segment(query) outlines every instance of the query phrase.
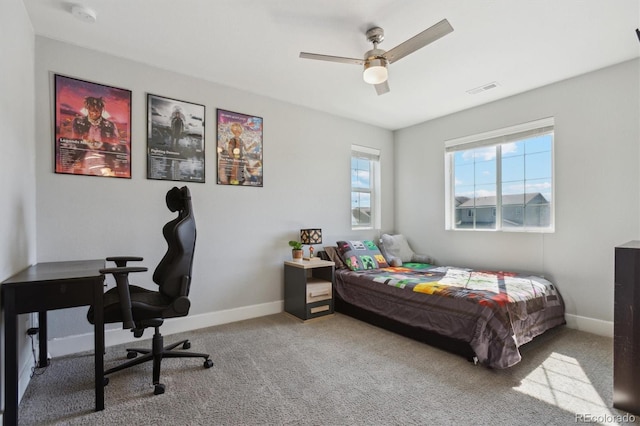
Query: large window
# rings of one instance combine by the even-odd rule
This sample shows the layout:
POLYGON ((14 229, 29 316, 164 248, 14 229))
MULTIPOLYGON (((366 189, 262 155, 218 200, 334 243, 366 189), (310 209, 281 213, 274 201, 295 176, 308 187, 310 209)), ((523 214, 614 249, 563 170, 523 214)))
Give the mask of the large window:
POLYGON ((553 157, 554 129, 553 117, 503 129, 449 141, 445 143, 446 181, 446 229, 554 232, 553 157))
POLYGON ((379 228, 380 220, 379 187, 380 189, 379 172, 379 167, 380 151, 376 149, 353 145, 351 157, 351 219, 352 229, 368 229, 379 228))

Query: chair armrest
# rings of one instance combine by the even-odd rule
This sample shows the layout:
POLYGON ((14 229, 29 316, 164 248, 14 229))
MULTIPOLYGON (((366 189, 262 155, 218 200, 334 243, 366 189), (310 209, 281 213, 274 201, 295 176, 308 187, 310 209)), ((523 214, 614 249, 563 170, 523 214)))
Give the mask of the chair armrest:
POLYGON ((102 274, 114 274, 112 275, 121 274, 126 274, 136 272, 144 272, 148 271, 148 267, 114 267, 110 268, 105 268, 98 270, 102 274))
POLYGON ((106 268, 98 270, 102 274, 112 274, 116 281, 118 294, 120 302, 122 315, 123 329, 131 329, 135 328, 135 323, 133 319, 130 293, 129 290, 129 285, 128 274, 135 272, 144 272, 149 269, 145 267, 123 267, 117 268, 106 268))
POLYGON ((106 258, 107 261, 111 261, 115 262, 118 267, 123 267, 127 266, 127 262, 132 261, 142 261, 143 259, 142 257, 130 256, 112 256, 106 258))

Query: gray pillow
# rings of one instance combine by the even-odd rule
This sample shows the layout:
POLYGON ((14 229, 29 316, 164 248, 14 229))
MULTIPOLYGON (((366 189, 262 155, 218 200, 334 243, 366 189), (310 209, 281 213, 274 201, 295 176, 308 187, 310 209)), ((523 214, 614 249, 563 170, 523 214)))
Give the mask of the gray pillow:
POLYGON ((408 262, 425 263, 432 263, 430 257, 426 255, 417 254, 413 252, 406 239, 402 234, 393 235, 387 234, 383 234, 381 238, 382 243, 380 247, 390 265, 393 266, 400 266, 404 263, 408 262))
POLYGON ((421 263, 426 263, 431 264, 432 262, 431 258, 430 257, 426 255, 416 254, 414 253, 412 257, 412 262, 421 263))
POLYGON ((397 267, 401 267, 403 263, 401 259, 398 257, 390 257, 390 260, 388 260, 390 266, 397 267))
POLYGON ((381 238, 384 246, 385 252, 388 256, 392 257, 399 258, 403 263, 412 261, 412 257, 414 253, 410 247, 405 237, 401 234, 395 235, 383 234, 381 238))

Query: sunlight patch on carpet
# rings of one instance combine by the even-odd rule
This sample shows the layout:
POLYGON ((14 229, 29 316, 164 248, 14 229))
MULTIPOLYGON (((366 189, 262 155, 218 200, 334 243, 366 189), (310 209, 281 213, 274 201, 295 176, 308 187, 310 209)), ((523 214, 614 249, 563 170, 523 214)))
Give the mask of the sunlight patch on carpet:
POLYGON ((611 410, 604 401, 579 363, 575 358, 552 352, 543 363, 524 378, 518 386, 514 387, 515 390, 555 406, 574 413, 577 421, 591 419, 595 420, 600 424, 609 424, 613 425, 620 424, 621 416, 616 412, 611 410))

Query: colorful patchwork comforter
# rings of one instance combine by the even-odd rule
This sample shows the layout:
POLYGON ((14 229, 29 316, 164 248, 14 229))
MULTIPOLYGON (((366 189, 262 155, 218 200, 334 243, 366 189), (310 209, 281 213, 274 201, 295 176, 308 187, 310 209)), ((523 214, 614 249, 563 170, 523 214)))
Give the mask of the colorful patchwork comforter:
POLYGON ((452 267, 438 267, 426 264, 406 263, 401 267, 392 267, 362 271, 336 270, 336 292, 344 301, 403 323, 468 342, 481 364, 495 368, 506 368, 518 363, 521 359, 518 347, 551 328, 565 323, 563 301, 555 286, 542 277, 508 272, 483 271, 452 267))

